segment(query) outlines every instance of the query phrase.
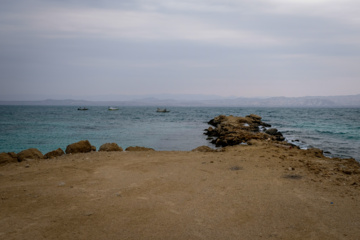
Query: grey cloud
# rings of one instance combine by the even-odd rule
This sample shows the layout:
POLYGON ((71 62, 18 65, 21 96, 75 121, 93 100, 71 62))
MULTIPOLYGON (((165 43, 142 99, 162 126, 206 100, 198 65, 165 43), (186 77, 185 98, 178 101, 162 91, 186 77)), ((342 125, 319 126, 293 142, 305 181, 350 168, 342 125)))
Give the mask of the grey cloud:
MULTIPOLYGON (((357 63, 360 57, 360 27, 356 16, 350 11, 351 7, 343 7, 335 1, 331 2, 302 3, 294 1, 297 5, 278 0, 271 3, 267 1, 163 1, 159 0, 147 1, 37 1, 5 1, 0 10, 0 94, 37 94, 44 92, 66 96, 81 96, 114 94, 195 93, 243 96, 268 96, 285 95, 289 96, 350 94, 359 93, 360 87, 357 63), (308 11, 314 6, 324 8, 308 11), (338 5, 344 13, 335 9, 338 5)), ((354 8, 358 6, 356 2, 348 1, 354 8)))

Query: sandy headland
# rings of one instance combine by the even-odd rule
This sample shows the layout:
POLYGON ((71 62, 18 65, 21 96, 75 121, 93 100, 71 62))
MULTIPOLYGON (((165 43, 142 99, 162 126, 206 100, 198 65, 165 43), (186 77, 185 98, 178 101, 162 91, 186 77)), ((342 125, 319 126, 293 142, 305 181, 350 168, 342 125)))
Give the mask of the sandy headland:
POLYGON ((353 159, 326 158, 319 149, 302 150, 282 140, 279 132, 272 130, 268 133, 260 129, 265 125, 257 115, 242 117, 220 116, 212 120, 212 127, 205 132, 219 148, 215 150, 203 146, 190 151, 138 151, 152 149, 136 148, 125 150, 112 150, 115 145, 109 143, 104 151, 70 152, 46 159, 25 157, 21 162, 4 162, 0 167, 0 239, 360 239, 360 164, 353 159))

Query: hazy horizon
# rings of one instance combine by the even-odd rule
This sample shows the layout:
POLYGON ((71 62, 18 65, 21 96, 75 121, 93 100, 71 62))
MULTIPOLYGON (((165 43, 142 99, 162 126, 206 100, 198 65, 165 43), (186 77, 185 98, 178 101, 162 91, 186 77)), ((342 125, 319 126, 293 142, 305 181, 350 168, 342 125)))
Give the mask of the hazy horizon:
POLYGON ((251 1, 239 0, 191 0, 180 1, 168 0, 100 1, 84 0, 67 1, 49 0, 1 1, 0 16, 0 100, 14 100, 75 99, 106 101, 111 97, 168 95, 209 96, 213 98, 229 98, 331 96, 356 95, 360 93, 360 18, 356 10, 360 10, 360 2, 353 0, 255 0, 251 1))
POLYGON ((4 98, 0 98, 0 101, 5 102, 13 102, 20 101, 18 102, 45 101, 50 100, 59 101, 74 100, 78 101, 101 102, 133 101, 150 99, 159 100, 164 100, 187 101, 195 101, 218 100, 253 99, 262 99, 285 98, 291 99, 294 98, 322 98, 343 97, 360 96, 360 94, 348 95, 317 96, 301 96, 297 97, 275 96, 265 96, 243 97, 231 96, 227 97, 216 95, 192 94, 146 94, 142 95, 111 95, 105 96, 101 95, 87 96, 78 97, 70 96, 49 96, 43 95, 33 96, 13 97, 9 96, 4 98))

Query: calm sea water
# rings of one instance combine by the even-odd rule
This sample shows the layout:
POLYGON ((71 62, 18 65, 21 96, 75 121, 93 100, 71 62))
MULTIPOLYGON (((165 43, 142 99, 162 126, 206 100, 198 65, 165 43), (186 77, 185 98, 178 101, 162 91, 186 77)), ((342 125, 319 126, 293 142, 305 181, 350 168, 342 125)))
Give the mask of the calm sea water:
POLYGON ((129 146, 143 146, 165 151, 170 150, 188 151, 202 145, 214 146, 207 141, 203 130, 209 127, 207 121, 221 114, 225 115, 244 116, 252 113, 262 116, 263 120, 281 131, 287 139, 303 148, 315 147, 323 149, 329 156, 340 157, 353 157, 360 161, 360 109, 352 108, 347 109, 339 108, 332 109, 328 108, 263 108, 207 107, 172 107, 170 113, 157 113, 155 107, 122 107, 117 111, 108 111, 106 107, 89 107, 89 111, 78 111, 77 107, 65 106, 0 106, 0 152, 18 152, 30 148, 37 148, 45 154, 60 147, 65 150, 67 145, 85 139, 98 148, 103 144, 109 142, 115 142, 124 149, 129 146))

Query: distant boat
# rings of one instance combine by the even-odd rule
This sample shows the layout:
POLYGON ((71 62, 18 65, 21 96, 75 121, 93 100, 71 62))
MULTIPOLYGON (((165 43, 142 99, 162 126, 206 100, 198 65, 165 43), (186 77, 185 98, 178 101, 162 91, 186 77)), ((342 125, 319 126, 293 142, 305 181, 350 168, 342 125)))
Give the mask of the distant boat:
POLYGON ((88 110, 88 108, 84 107, 79 107, 78 110, 88 110))
POLYGON ((112 111, 117 110, 119 110, 119 108, 113 107, 108 107, 108 110, 112 111))
POLYGON ((165 113, 166 112, 171 112, 165 108, 166 109, 163 109, 157 108, 157 111, 155 112, 161 112, 165 113))

